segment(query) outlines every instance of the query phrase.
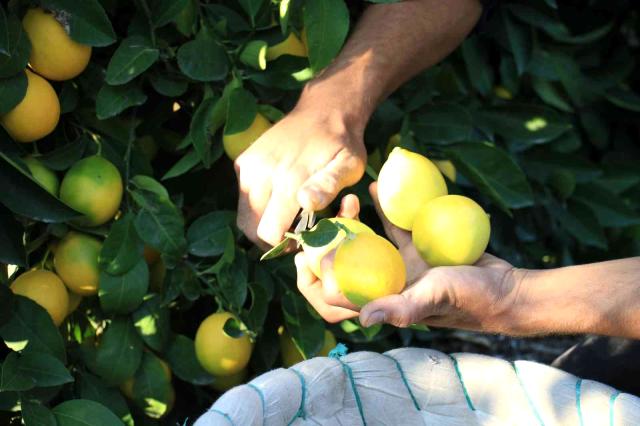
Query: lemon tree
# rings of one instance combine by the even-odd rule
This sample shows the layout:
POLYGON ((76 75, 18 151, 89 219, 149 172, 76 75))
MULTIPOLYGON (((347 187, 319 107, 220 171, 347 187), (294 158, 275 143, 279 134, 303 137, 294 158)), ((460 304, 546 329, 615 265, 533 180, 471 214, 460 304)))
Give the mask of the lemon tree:
MULTIPOLYGON (((65 424, 69 417, 91 425, 182 424, 205 410, 222 391, 270 369, 328 352, 339 341, 353 349, 383 350, 402 345, 425 345, 431 338, 428 331, 359 326, 355 320, 326 325, 297 290, 291 238, 267 257, 236 228, 237 184, 232 162, 293 108, 304 85, 332 63, 364 9, 360 3, 341 0, 154 0, 124 1, 14 0, 0 4, 0 329, 0 424, 65 424), (288 339, 277 333, 281 324, 288 339)), ((414 239, 426 256, 447 256, 442 262, 469 263, 484 249, 521 267, 544 268, 640 254, 640 177, 637 172, 639 107, 637 7, 630 2, 614 6, 599 0, 588 8, 576 9, 566 2, 507 0, 447 58, 403 85, 376 109, 364 133, 370 168, 361 182, 345 190, 360 196, 360 222, 341 220, 343 227, 322 225, 298 238, 318 263, 330 248, 336 248, 338 276, 345 292, 358 304, 403 287, 400 263, 378 219, 366 186, 377 179, 383 208, 394 222, 408 230, 422 215, 446 217, 449 229, 414 229, 414 239), (476 202, 446 204, 426 213, 404 207, 410 201, 460 196, 476 202), (400 188, 401 197, 385 196, 400 188), (491 231, 483 224, 488 214, 491 231)), ((334 217, 340 206, 336 199, 321 216, 334 217)))

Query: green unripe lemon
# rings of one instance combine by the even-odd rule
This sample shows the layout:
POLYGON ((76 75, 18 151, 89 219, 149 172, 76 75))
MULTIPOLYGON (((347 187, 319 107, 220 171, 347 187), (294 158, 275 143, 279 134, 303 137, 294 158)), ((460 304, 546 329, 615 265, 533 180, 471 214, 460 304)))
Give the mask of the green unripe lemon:
POLYGON ((59 180, 55 172, 46 167, 42 162, 32 157, 27 157, 23 159, 23 161, 30 171, 33 178, 51 194, 54 196, 58 196, 59 180))
POLYGON ((448 195, 426 202, 417 214, 412 233, 412 240, 422 258, 432 267, 441 266, 470 265, 476 262, 483 254, 488 244, 490 236, 490 222, 488 216, 481 206, 470 198, 458 195, 448 195))

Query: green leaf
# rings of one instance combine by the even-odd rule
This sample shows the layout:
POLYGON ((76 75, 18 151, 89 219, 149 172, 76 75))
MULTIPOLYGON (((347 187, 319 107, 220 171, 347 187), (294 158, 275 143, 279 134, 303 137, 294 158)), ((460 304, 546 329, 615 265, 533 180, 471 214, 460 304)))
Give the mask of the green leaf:
POLYGON ((138 234, 146 244, 157 249, 162 253, 175 258, 181 257, 186 251, 187 245, 184 233, 184 220, 180 211, 173 203, 147 190, 133 190, 132 196, 140 208, 135 219, 135 226, 138 234))
POLYGON ((41 186, 9 156, 0 151, 0 195, 0 202, 13 212, 46 223, 53 223, 64 222, 81 215, 60 201, 41 186))
MULTIPOLYGON (((6 31, 0 31, 0 55, 8 56, 10 55, 9 50, 9 45, 8 30, 6 31)), ((8 29, 8 25, 7 16, 3 6, 0 6, 0 28, 4 28, 8 29)))
POLYGON ((189 4, 189 0, 156 0, 153 4, 151 15, 152 24, 154 28, 159 28, 177 19, 179 15, 189 4))
POLYGON ((297 349, 308 358, 315 356, 320 350, 324 342, 325 327, 323 321, 311 314, 311 313, 304 298, 292 292, 287 292, 283 295, 282 302, 282 307, 287 331, 291 336, 297 349))
POLYGON ((201 367, 196 357, 194 342, 193 340, 183 335, 177 334, 172 340, 165 354, 173 372, 178 378, 192 384, 200 386, 213 383, 214 378, 201 367))
POLYGON ((617 196, 602 185, 593 183, 578 185, 574 194, 573 198, 581 202, 592 210, 601 225, 607 227, 623 227, 640 223, 640 215, 636 213, 617 196))
POLYGON ((290 90, 297 90, 302 88, 306 82, 313 77, 313 72, 309 66, 307 58, 285 55, 271 62, 265 71, 256 70, 248 71, 248 75, 250 79, 259 85, 273 89, 290 90))
POLYGON ((257 102, 254 96, 248 91, 242 88, 238 88, 231 91, 228 99, 227 116, 224 131, 225 136, 241 132, 249 128, 255 119, 257 112, 257 102))
POLYGON ((23 373, 34 381, 37 387, 49 387, 71 382, 74 380, 64 365, 59 359, 48 353, 31 351, 27 351, 19 357, 18 367, 23 373))
POLYGON ((581 243, 585 245, 603 249, 607 249, 607 241, 595 215, 588 207, 581 203, 577 202, 569 202, 566 208, 552 203, 548 205, 551 215, 559 222, 563 229, 565 229, 581 243))
POLYGON ((565 98, 565 97, 553 83, 547 80, 534 76, 532 79, 532 86, 537 95, 546 103, 562 111, 570 113, 573 112, 573 108, 565 98))
POLYGON ((162 73, 159 72, 155 73, 151 73, 149 81, 155 90, 162 95, 169 97, 177 97, 182 95, 188 90, 188 81, 181 76, 181 74, 175 73, 162 73))
POLYGON ((107 386, 101 379, 87 372, 82 372, 79 377, 76 384, 76 389, 79 397, 83 399, 95 401, 104 405, 126 423, 133 426, 131 414, 125 400, 119 391, 115 388, 107 386))
POLYGON ((255 26, 255 19, 264 4, 264 0, 238 0, 238 2, 247 14, 249 16, 252 26, 255 26))
POLYGON ((506 9, 501 9, 501 17, 507 36, 508 41, 513 55, 518 73, 519 77, 523 74, 527 67, 532 53, 532 44, 531 33, 528 28, 513 21, 506 9))
POLYGON ((484 60, 488 56, 484 49, 484 45, 480 43, 478 36, 473 36, 466 39, 463 43, 461 49, 467 72, 468 78, 474 88, 483 96, 487 96, 491 91, 493 84, 493 77, 490 65, 484 60))
POLYGON ((21 402, 21 412, 23 419, 25 425, 50 426, 58 426, 56 420, 52 411, 50 410, 39 401, 35 400, 27 400, 23 399, 21 402))
POLYGON ((143 251, 143 242, 137 235, 134 225, 134 217, 132 213, 128 212, 112 224, 110 231, 103 244, 99 259, 99 263, 102 270, 112 275, 120 275, 130 270, 141 258, 143 251))
POLYGON ((309 52, 309 61, 313 71, 317 72, 326 67, 337 55, 340 52, 349 30, 349 13, 344 0, 316 0, 305 3, 304 14, 304 26, 306 30, 307 40, 307 44, 309 52))
POLYGON ((163 306, 161 296, 154 295, 148 299, 132 314, 132 318, 137 331, 147 345, 151 348, 157 351, 163 351, 169 340, 171 328, 170 319, 170 312, 167 306, 163 306))
POLYGON ((287 237, 266 252, 260 257, 260 261, 262 261, 276 258, 284 255, 287 248, 292 240, 292 239, 287 237))
POLYGON ((2 32, 5 40, 5 47, 4 49, 7 54, 0 55, 0 79, 9 78, 24 70, 27 65, 31 50, 31 45, 28 37, 26 33, 23 29, 21 21, 14 14, 8 14, 6 22, 6 26, 2 32))
POLYGON ((114 53, 109 62, 106 72, 105 81, 110 85, 119 85, 127 83, 145 71, 159 59, 159 50, 153 47, 148 40, 139 36, 132 36, 123 40, 114 53))
POLYGON ((201 257, 206 257, 217 256, 223 253, 228 239, 228 234, 232 232, 231 227, 235 221, 235 212, 220 210, 212 212, 197 219, 192 223, 187 232, 188 249, 190 254, 201 257))
POLYGON ((195 150, 199 158, 203 163, 205 167, 209 167, 211 161, 210 157, 212 140, 211 128, 214 116, 214 112, 218 105, 223 100, 213 97, 203 99, 195 112, 190 123, 189 135, 195 150))
POLYGON ((121 317, 117 317, 111 321, 106 330, 103 334, 97 347, 93 349, 93 355, 89 350, 89 354, 93 361, 87 363, 94 373, 103 378, 107 384, 112 385, 119 384, 133 375, 140 365, 142 354, 143 343, 132 323, 127 319, 121 317))
POLYGON ((36 385, 35 379, 20 368, 20 355, 16 352, 10 352, 5 358, 0 371, 0 392, 17 391, 25 391, 34 388, 36 385))
POLYGON ((144 259, 140 256, 137 262, 133 268, 121 275, 111 275, 104 271, 100 271, 99 292, 100 304, 103 310, 107 313, 125 314, 133 311, 142 303, 144 297, 147 292, 149 283, 149 273, 147 265, 144 259))
POLYGON ((134 402, 141 408, 148 417, 158 419, 167 413, 170 408, 172 396, 171 378, 167 375, 159 358, 151 352, 145 352, 140 367, 136 373, 134 379, 134 384, 132 389, 134 402))
MULTIPOLYGON (((11 212, 4 206, 0 204, 0 241, 4 242, 0 246, 0 263, 11 264, 26 267, 26 255, 22 240, 24 230, 22 225, 16 220, 11 212)), ((0 327, 3 323, 0 319, 0 327)), ((3 317, 2 313, 0 313, 0 317, 3 317)))
POLYGON ((469 112, 462 106, 458 104, 448 103, 431 104, 426 111, 411 117, 410 127, 418 141, 425 143, 444 144, 469 140, 472 132, 472 121, 469 112))
POLYGON ((124 424, 116 415, 103 405, 94 401, 82 399, 73 399, 65 401, 53 408, 53 412, 55 416, 59 426, 118 426, 124 424))
POLYGON ((510 155, 498 147, 485 143, 463 143, 454 145, 446 150, 447 155, 452 159, 463 175, 473 182, 478 188, 488 196, 503 210, 509 214, 509 209, 526 207, 533 205, 533 197, 531 189, 525 175, 510 155))
POLYGON ((142 105, 146 102, 147 97, 138 84, 133 82, 125 85, 113 86, 105 84, 98 92, 96 100, 96 115, 98 119, 103 120, 107 118, 113 117, 130 107, 142 105))
POLYGON ((538 144, 549 142, 572 128, 571 122, 551 109, 539 105, 519 104, 509 103, 511 104, 486 108, 478 112, 478 116, 485 125, 510 141, 538 144))
POLYGON ((140 175, 132 177, 131 182, 137 189, 144 190, 151 192, 156 195, 158 199, 166 201, 170 201, 170 196, 166 188, 159 182, 152 178, 148 176, 140 175))
POLYGON ((6 114, 22 101, 26 93, 27 87, 27 78, 25 72, 20 72, 11 77, 0 79, 0 115, 6 114))
POLYGON ((61 336, 46 310, 28 298, 21 296, 15 296, 11 318, 9 322, 0 327, 0 335, 8 347, 15 351, 19 351, 24 350, 29 352, 33 351, 38 352, 49 353, 55 356, 62 361, 66 361, 66 354, 64 344, 61 336))
POLYGON ((218 4, 207 4, 201 6, 205 13, 205 16, 209 25, 213 28, 219 29, 219 32, 226 35, 228 33, 234 34, 238 33, 247 32, 251 30, 250 26, 242 16, 231 8, 218 4))
POLYGON ((249 289, 251 296, 251 305, 248 310, 246 321, 246 324, 249 329, 257 332, 261 330, 266 319, 269 307, 269 303, 271 300, 271 296, 266 288, 261 283, 253 282, 249 284, 249 289))
POLYGON ((177 55, 177 59, 180 70, 186 75, 194 80, 206 82, 223 80, 227 75, 229 67, 227 56, 224 49, 216 40, 202 30, 195 39, 187 42, 178 49, 177 55))
POLYGON ((80 43, 92 46, 99 47, 110 45, 116 41, 116 36, 106 13, 98 0, 84 0, 81 2, 74 0, 41 0, 42 6, 48 9, 68 12, 69 20, 70 36, 74 40, 80 43))
POLYGON ((328 219, 322 219, 310 230, 301 232, 300 234, 301 242, 311 247, 321 247, 326 245, 335 239, 341 229, 338 225, 328 219))
POLYGON ((216 274, 217 282, 223 296, 230 305, 237 308, 242 307, 247 297, 248 281, 248 264, 246 255, 238 251, 236 254, 232 263, 224 265, 220 271, 216 274))
POLYGON ((82 158, 89 143, 93 143, 88 137, 82 136, 74 141, 63 145, 38 157, 38 158, 44 165, 53 170, 58 171, 66 170, 82 158))
POLYGON ((195 166, 200 163, 200 158, 195 150, 196 149, 191 149, 179 160, 162 176, 162 180, 164 180, 180 176, 190 171, 195 166))
POLYGON ((637 112, 640 112, 640 96, 627 88, 620 87, 616 87, 610 89, 606 91, 605 96, 608 101, 617 106, 621 108, 637 112))
POLYGON ((559 170, 565 169, 571 172, 575 177, 578 183, 590 182, 602 174, 601 170, 594 164, 590 162, 585 158, 570 154, 545 150, 529 151, 523 159, 523 163, 528 175, 545 184, 551 176, 559 170))

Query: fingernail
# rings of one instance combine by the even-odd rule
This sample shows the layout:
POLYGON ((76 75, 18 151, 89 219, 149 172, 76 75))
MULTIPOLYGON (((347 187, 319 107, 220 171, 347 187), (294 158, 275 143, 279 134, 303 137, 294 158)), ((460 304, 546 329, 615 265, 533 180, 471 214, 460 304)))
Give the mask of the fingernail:
POLYGON ((383 323, 385 319, 385 313, 382 311, 375 311, 369 315, 363 323, 364 327, 369 327, 376 324, 383 323))

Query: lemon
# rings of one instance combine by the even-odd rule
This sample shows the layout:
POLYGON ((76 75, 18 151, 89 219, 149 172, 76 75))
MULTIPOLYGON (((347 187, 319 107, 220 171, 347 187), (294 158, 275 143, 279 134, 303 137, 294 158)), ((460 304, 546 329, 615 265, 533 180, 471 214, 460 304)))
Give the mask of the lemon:
POLYGON ((92 47, 75 42, 70 38, 62 24, 51 14, 39 8, 33 8, 28 10, 22 21, 23 27, 31 42, 31 52, 29 60, 30 67, 39 74, 50 80, 59 81, 71 79, 78 75, 87 67, 91 54, 92 47))
POLYGON ((68 297, 69 301, 67 313, 67 316, 74 312, 78 307, 82 301, 83 297, 80 295, 70 291, 68 291, 68 297))
POLYGON ((215 376, 229 376, 237 373, 247 366, 252 352, 252 344, 248 336, 245 333, 238 337, 231 336, 224 331, 224 326, 227 321, 235 317, 230 312, 220 312, 208 316, 200 325, 196 333, 195 340, 195 345, 196 357, 203 368, 211 374, 215 376))
POLYGON ((88 226, 95 226, 103 224, 113 218, 119 208, 123 192, 123 185, 120 173, 114 165, 102 157, 96 155, 85 158, 75 163, 67 172, 62 181, 60 189, 60 199, 85 216, 76 221, 79 225, 88 226))
POLYGON ((60 114, 60 104, 57 94, 47 80, 28 70, 25 70, 28 82, 27 90, 23 99, 10 111, 0 118, 0 123, 11 137, 16 141, 25 143, 34 141, 43 138, 54 130, 57 125, 60 114))
POLYGON ((98 258, 103 244, 97 239, 88 235, 76 232, 69 232, 58 244, 54 257, 54 264, 56 271, 62 280, 72 292, 85 296, 97 294, 99 282, 99 271, 98 258))
POLYGON ((54 196, 58 195, 59 181, 57 175, 38 160, 32 157, 27 157, 23 159, 23 161, 30 171, 33 178, 50 193, 54 196))
POLYGON ((503 86, 498 85, 494 87, 494 92, 495 96, 504 100, 512 100, 513 96, 511 92, 503 86))
POLYGON ((433 160, 434 163, 443 175, 447 177, 451 182, 456 183, 456 169, 453 163, 449 160, 433 160))
POLYGON ((44 308, 48 312, 56 326, 61 324, 67 314, 69 301, 68 298, 67 290, 60 278, 55 273, 41 269, 37 269, 26 272, 21 275, 12 283, 10 287, 14 294, 25 296, 44 308))
POLYGON ((265 132, 271 127, 271 123, 261 114, 257 113, 255 118, 251 125, 246 129, 240 132, 228 135, 227 134, 223 135, 223 145, 225 152, 230 159, 234 160, 261 136, 265 132))
POLYGON ((450 265, 471 265, 479 259, 486 249, 490 236, 490 224, 489 219, 482 207, 468 197, 457 195, 447 195, 427 202, 420 210, 416 218, 412 234, 413 243, 424 260, 432 267, 450 265))
POLYGON ((362 233, 348 236, 337 248, 333 266, 333 274, 338 287, 348 300, 358 306, 362 306, 373 300, 389 295, 400 293, 405 286, 406 272, 404 262, 398 250, 388 241, 379 235, 367 233, 362 233))
POLYGON ((385 216, 391 223, 405 230, 411 230, 415 216, 422 205, 432 199, 447 194, 447 187, 444 178, 435 164, 422 155, 397 147, 391 151, 388 160, 383 164, 378 177, 378 194, 380 205, 385 216))
MULTIPOLYGON (((303 361, 304 357, 303 356, 295 345, 292 338, 283 326, 279 326, 278 331, 281 354, 284 367, 289 367, 303 361)), ((329 352, 335 347, 337 343, 335 337, 331 331, 325 329, 324 341, 323 345, 317 355, 318 356, 328 356, 329 352)))
POLYGON ((215 381, 211 385, 212 388, 220 392, 224 392, 228 390, 245 382, 248 375, 248 370, 245 368, 240 371, 232 375, 226 376, 218 376, 214 377, 215 381))
POLYGON ((308 57, 307 49, 304 43, 292 32, 291 32, 285 40, 272 46, 268 47, 266 57, 268 61, 274 60, 283 55, 288 55, 300 57, 308 57))
MULTIPOLYGON (((333 240, 324 246, 316 247, 309 246, 303 243, 302 246, 310 269, 318 278, 322 278, 321 261, 330 251, 337 247, 342 240, 346 237, 347 234, 342 228, 333 240)), ((363 232, 374 234, 373 230, 363 223, 357 220, 348 218, 334 218, 336 217, 327 219, 334 223, 339 223, 345 226, 351 232, 355 234, 363 232)), ((316 229, 318 225, 311 229, 312 231, 316 229)))

